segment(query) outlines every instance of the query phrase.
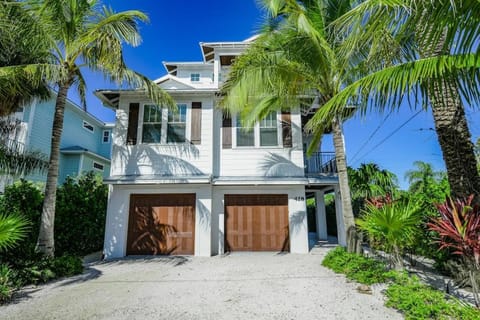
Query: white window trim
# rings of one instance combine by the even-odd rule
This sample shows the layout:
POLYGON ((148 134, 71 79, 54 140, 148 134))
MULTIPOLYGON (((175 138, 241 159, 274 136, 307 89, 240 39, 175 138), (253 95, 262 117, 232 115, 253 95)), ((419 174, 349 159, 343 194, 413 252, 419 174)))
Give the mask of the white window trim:
POLYGON ((105 165, 95 161, 93 161, 92 166, 93 170, 95 170, 100 172, 104 172, 105 166, 105 165), (103 167, 101 168, 103 169, 96 168, 95 165, 96 164, 103 167))
POLYGON ((110 130, 103 130, 102 133, 102 144, 106 144, 110 143, 111 135, 111 134, 110 130), (105 136, 105 132, 108 132, 108 137, 107 141, 104 141, 105 136))
POLYGON ((81 121, 83 121, 82 124, 82 128, 87 131, 91 133, 94 133, 94 126, 90 123, 84 120, 81 121), (84 126, 87 125, 93 128, 92 129, 92 130, 89 129, 84 126))
POLYGON ((137 130, 137 140, 138 144, 151 145, 149 146, 156 145, 169 146, 190 144, 191 136, 191 108, 192 104, 191 102, 177 101, 176 104, 179 105, 186 105, 185 138, 185 142, 167 142, 168 114, 168 108, 162 106, 162 117, 161 140, 159 143, 144 143, 142 138, 143 134, 143 125, 144 113, 145 105, 151 105, 152 103, 148 102, 142 103, 139 112, 139 118, 137 130))
POLYGON ((253 129, 254 133, 254 146, 237 146, 237 115, 232 115, 232 148, 245 149, 283 149, 283 139, 281 121, 281 113, 276 112, 277 126, 277 145, 273 146, 260 146, 260 121, 255 122, 253 129))

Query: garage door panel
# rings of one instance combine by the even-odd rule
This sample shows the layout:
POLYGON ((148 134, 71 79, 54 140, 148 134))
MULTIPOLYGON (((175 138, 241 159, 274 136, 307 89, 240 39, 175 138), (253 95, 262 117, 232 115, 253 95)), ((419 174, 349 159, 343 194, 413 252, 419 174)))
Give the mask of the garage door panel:
POLYGON ((130 214, 127 241, 127 255, 149 255, 182 254, 194 254, 195 200, 195 194, 160 194, 158 195, 132 195, 130 205, 130 214))
POLYGON ((288 195, 225 195, 225 245, 227 251, 283 251, 288 250, 288 195))

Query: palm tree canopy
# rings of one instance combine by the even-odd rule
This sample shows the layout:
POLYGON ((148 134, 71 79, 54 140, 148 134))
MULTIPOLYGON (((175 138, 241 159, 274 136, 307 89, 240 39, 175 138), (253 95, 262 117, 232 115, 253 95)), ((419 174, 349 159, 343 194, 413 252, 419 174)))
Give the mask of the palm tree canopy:
POLYGON ((333 22, 331 27, 346 37, 344 49, 356 57, 368 57, 367 64, 361 65, 364 75, 346 86, 319 111, 308 125, 313 128, 331 118, 334 113, 350 104, 355 104, 358 112, 365 113, 370 110, 397 109, 405 100, 415 107, 419 105, 424 108, 428 107, 428 91, 446 78, 452 83, 451 91, 457 88, 464 101, 473 106, 480 104, 480 52, 477 48, 480 40, 480 2, 476 0, 445 0, 433 1, 411 0, 366 0, 360 2, 355 8, 333 22), (419 48, 423 43, 433 48, 437 44, 444 44, 436 56, 420 57, 419 48), (386 49, 385 44, 389 45, 391 50, 386 49))
POLYGON ((25 9, 36 22, 35 27, 35 32, 50 50, 54 60, 46 62, 42 61, 21 65, 12 65, 0 68, 0 78, 11 79, 17 79, 16 74, 21 71, 32 83, 41 83, 45 78, 52 84, 60 85, 64 84, 75 85, 77 89, 82 102, 85 103, 86 84, 81 71, 84 67, 103 73, 106 78, 121 85, 129 85, 139 89, 143 89, 155 103, 167 105, 174 108, 175 104, 172 98, 146 77, 128 68, 124 60, 122 49, 123 44, 138 46, 141 42, 141 37, 138 31, 138 22, 148 22, 147 16, 142 12, 133 10, 116 13, 109 8, 101 5, 98 0, 29 0, 22 3, 25 9))
POLYGON ((414 163, 415 169, 407 171, 405 174, 405 177, 408 181, 410 185, 409 190, 412 192, 425 192, 427 187, 433 183, 437 183, 446 176, 444 173, 439 171, 435 171, 432 165, 429 163, 421 161, 415 161, 414 163))

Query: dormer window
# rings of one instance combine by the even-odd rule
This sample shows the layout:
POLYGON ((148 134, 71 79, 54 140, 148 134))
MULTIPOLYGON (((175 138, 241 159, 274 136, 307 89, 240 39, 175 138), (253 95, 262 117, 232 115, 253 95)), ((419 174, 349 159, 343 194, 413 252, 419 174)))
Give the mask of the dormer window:
POLYGON ((191 73, 190 78, 191 76, 191 82, 199 82, 200 80, 200 73, 191 73))

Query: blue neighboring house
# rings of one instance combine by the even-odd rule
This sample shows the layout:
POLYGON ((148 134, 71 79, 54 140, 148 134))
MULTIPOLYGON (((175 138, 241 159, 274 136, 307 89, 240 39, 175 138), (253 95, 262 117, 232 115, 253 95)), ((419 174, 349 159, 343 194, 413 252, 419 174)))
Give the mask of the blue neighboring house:
MULTIPOLYGON (((67 100, 64 116, 64 125, 60 148, 59 184, 63 183, 68 176, 75 177, 84 172, 93 171, 101 174, 105 177, 109 176, 110 168, 112 133, 113 124, 105 123, 93 116, 71 101, 67 100)), ((52 93, 52 98, 47 101, 34 101, 30 104, 19 108, 14 117, 21 121, 20 129, 15 138, 19 142, 25 145, 26 149, 38 151, 50 156, 51 135, 56 95, 52 93)), ((25 177, 29 181, 46 182, 46 172, 35 174, 25 177)))

